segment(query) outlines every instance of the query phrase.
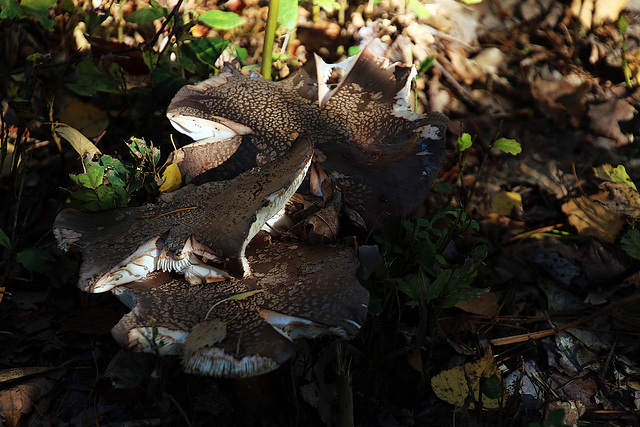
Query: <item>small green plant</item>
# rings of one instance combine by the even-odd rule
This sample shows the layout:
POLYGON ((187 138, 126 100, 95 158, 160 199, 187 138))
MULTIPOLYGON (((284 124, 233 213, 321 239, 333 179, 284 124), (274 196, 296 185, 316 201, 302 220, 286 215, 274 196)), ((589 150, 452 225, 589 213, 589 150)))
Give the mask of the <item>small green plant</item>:
POLYGON ((465 212, 460 209, 445 209, 430 220, 423 218, 413 221, 401 221, 398 217, 388 223, 379 239, 381 250, 384 260, 376 272, 377 280, 396 289, 406 295, 406 304, 412 307, 418 306, 421 302, 437 300, 440 308, 451 307, 461 300, 468 298, 482 291, 481 289, 474 289, 469 286, 477 275, 477 268, 486 254, 487 246, 478 246, 471 251, 461 264, 450 263, 443 254, 453 238, 471 230, 478 231, 479 227, 477 222, 468 218, 465 212))
POLYGON ((88 157, 84 158, 85 173, 69 175, 78 188, 71 194, 69 202, 72 206, 87 211, 96 211, 127 206, 133 194, 143 188, 152 193, 156 193, 158 188, 155 178, 157 174, 156 170, 160 157, 160 150, 140 139, 132 138, 127 144, 134 162, 124 162, 109 155, 100 155, 96 161, 88 157))
POLYGON ((622 37, 622 58, 623 70, 625 81, 628 87, 631 88, 633 87, 631 80, 631 70, 626 56, 627 54, 627 46, 625 36, 628 26, 628 22, 622 13, 619 18, 618 25, 618 29, 622 37))

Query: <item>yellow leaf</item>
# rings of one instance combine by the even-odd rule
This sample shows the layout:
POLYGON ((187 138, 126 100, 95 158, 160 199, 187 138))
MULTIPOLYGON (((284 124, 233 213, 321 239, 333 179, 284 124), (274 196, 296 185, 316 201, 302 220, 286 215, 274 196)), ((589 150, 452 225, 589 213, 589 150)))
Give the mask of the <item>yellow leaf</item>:
POLYGON ((92 159, 95 154, 102 154, 98 148, 80 132, 72 127, 62 123, 55 126, 54 130, 60 137, 68 141, 83 159, 86 158, 92 159))
POLYGON ((172 163, 168 165, 163 173, 164 183, 160 186, 159 190, 161 193, 165 193, 172 192, 180 188, 182 182, 182 178, 178 164, 172 163))
MULTIPOLYGON (((433 390, 438 398, 451 404, 459 407, 463 406, 467 403, 471 393, 473 393, 473 399, 469 399, 471 410, 475 407, 474 402, 479 401, 481 380, 487 379, 495 375, 500 379, 500 374, 494 361, 492 353, 489 348, 481 360, 460 366, 457 366, 442 372, 432 378, 431 383, 433 390)), ((493 409, 498 409, 500 404, 498 399, 492 399, 483 394, 482 401, 482 409, 486 410, 493 409)))
POLYGON ((522 203, 522 199, 519 193, 503 191, 494 195, 491 200, 491 212, 503 216, 512 216, 510 215, 520 216, 523 210, 522 203))
MULTIPOLYGON (((561 207, 562 211, 567 215, 570 224, 575 227, 579 234, 583 236, 591 236, 596 237, 607 243, 613 243, 624 224, 624 219, 619 215, 610 211, 607 207, 585 196, 581 196, 570 200, 561 207)), ((632 189, 624 184, 625 187, 632 189)))

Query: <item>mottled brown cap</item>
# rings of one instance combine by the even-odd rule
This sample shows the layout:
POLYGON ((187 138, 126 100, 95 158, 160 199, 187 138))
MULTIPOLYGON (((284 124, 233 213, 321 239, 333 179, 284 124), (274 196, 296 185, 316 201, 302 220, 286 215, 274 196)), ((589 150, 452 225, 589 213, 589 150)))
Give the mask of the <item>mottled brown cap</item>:
POLYGON ((293 355, 292 339, 332 335, 350 338, 358 334, 366 319, 369 294, 359 283, 355 275, 357 262, 352 250, 345 248, 309 245, 300 243, 279 242, 265 248, 258 249, 250 248, 248 255, 255 275, 244 279, 231 278, 213 285, 191 285, 177 276, 156 272, 144 280, 119 287, 113 292, 132 309, 112 330, 113 336, 122 346, 131 350, 152 352, 158 350, 166 354, 182 355, 184 368, 189 372, 220 377, 244 377, 262 374, 274 369, 293 355), (153 337, 154 330, 158 333, 154 344, 153 337))
MULTIPOLYGON (((433 181, 443 164, 447 117, 438 113, 419 115, 410 110, 410 86, 416 68, 388 62, 365 49, 344 67, 348 72, 341 82, 331 91, 324 86, 324 79, 309 71, 314 67, 305 67, 280 83, 245 76, 230 65, 226 66, 221 74, 198 84, 187 86, 180 90, 169 107, 167 115, 174 120, 179 117, 206 117, 214 123, 217 117, 250 128, 253 132, 244 136, 247 145, 237 157, 259 165, 282 154, 292 142, 292 136, 307 133, 313 138, 317 151, 327 157, 320 165, 343 192, 345 204, 363 218, 368 230, 378 230, 390 216, 407 215, 425 200, 433 181)), ((321 63, 317 69, 336 67, 321 63)))

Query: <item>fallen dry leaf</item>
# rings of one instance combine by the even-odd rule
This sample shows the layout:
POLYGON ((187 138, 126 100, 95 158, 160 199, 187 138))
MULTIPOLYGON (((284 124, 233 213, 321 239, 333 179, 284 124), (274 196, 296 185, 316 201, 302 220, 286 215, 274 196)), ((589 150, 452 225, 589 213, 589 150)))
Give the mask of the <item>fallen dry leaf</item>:
POLYGON ((586 83, 577 84, 567 80, 557 81, 547 81, 540 79, 536 79, 531 85, 531 94, 536 101, 539 109, 545 116, 562 126, 568 121, 574 127, 579 127, 581 119, 585 112, 584 98, 589 89, 589 85, 586 83))
POLYGON ((498 295, 492 292, 487 292, 458 302, 455 307, 469 313, 490 316, 494 316, 498 314, 499 310, 499 299, 498 295))
MULTIPOLYGON (((490 348, 480 360, 460 366, 456 366, 448 370, 441 372, 432 378, 431 383, 434 391, 438 398, 458 407, 464 406, 471 392, 473 393, 473 400, 469 407, 474 408, 474 402, 478 401, 480 397, 480 392, 481 382, 496 375, 500 381, 502 381, 495 362, 490 348)), ((484 395, 482 399, 482 409, 495 409, 499 408, 499 400, 490 398, 484 395)))
POLYGON ((226 322, 215 320, 211 320, 209 321, 204 321, 194 326, 191 332, 186 339, 184 349, 184 353, 185 357, 189 357, 197 351, 204 347, 211 347, 220 342, 226 337, 226 322))
POLYGON ((591 236, 596 237, 607 243, 613 243, 619 233, 625 222, 623 218, 610 210, 602 204, 595 201, 586 196, 581 196, 570 200, 562 205, 562 210, 567 216, 570 224, 575 227, 579 234, 583 236, 591 236))
POLYGON ((19 426, 21 417, 30 413, 39 398, 48 393, 53 389, 55 381, 49 378, 38 378, 0 392, 0 420, 4 420, 4 426, 9 427, 19 426))
POLYGON ((601 104, 593 105, 589 105, 588 110, 588 115, 590 122, 590 128, 598 134, 615 140, 620 146, 631 142, 629 136, 623 134, 620 128, 619 122, 627 121, 633 119, 636 109, 627 101, 620 99, 611 99, 601 104))
POLYGON ((608 199, 598 201, 617 214, 628 216, 632 218, 640 218, 640 194, 629 185, 623 182, 605 182, 600 185, 601 189, 608 191, 609 195, 608 199))

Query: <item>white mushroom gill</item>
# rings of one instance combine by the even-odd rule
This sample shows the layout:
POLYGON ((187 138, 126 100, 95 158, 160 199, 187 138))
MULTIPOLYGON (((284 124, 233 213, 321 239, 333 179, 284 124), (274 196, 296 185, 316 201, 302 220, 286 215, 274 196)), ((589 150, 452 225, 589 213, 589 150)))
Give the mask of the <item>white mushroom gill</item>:
POLYGON ((235 131, 224 125, 215 121, 197 117, 185 116, 178 114, 167 115, 173 127, 178 131, 190 137, 195 141, 210 140, 214 139, 219 140, 230 138, 238 134, 235 131))
POLYGON ((210 283, 226 279, 231 276, 226 271, 213 267, 202 262, 194 255, 198 255, 205 259, 221 262, 222 260, 207 246, 197 241, 192 234, 186 241, 181 251, 181 255, 177 256, 172 252, 165 250, 158 257, 156 265, 157 270, 168 272, 172 271, 184 274, 186 279, 193 285, 204 283, 210 283))
POLYGON ((183 360, 184 369, 186 373, 202 374, 217 377, 228 377, 239 378, 255 376, 269 372, 277 368, 278 364, 275 360, 258 355, 246 356, 239 360, 231 355, 224 352, 221 348, 213 347, 205 347, 183 360))
POLYGON ((92 286, 92 292, 98 293, 107 291, 117 286, 144 278, 150 273, 156 270, 156 259, 159 257, 162 246, 162 236, 158 236, 149 240, 140 246, 136 251, 105 274, 92 286))

